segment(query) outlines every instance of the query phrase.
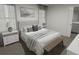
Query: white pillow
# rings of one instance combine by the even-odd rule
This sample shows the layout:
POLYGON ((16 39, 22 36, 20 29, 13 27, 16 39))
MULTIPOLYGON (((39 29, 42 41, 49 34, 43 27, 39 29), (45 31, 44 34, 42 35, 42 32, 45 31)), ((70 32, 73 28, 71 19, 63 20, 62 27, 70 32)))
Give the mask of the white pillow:
POLYGON ((26 32, 27 32, 27 27, 23 27, 23 31, 26 32))
POLYGON ((42 33, 46 33, 48 30, 49 29, 42 28, 42 29, 34 32, 30 32, 34 34, 42 33))
POLYGON ((23 26, 23 31, 26 32, 32 32, 33 30, 32 31, 32 26, 25 26, 24 28, 23 26))
POLYGON ((26 32, 27 35, 32 35, 40 33, 45 33, 49 30, 48 29, 42 28, 42 29, 37 31, 31 32, 26 32))

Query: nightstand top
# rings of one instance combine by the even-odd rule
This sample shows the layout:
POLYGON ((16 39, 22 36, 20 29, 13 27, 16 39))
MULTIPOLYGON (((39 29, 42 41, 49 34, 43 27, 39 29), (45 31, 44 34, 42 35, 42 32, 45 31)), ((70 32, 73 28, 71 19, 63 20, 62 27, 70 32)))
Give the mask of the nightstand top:
POLYGON ((19 32, 17 31, 16 29, 15 31, 9 32, 3 32, 2 35, 14 34, 19 32))

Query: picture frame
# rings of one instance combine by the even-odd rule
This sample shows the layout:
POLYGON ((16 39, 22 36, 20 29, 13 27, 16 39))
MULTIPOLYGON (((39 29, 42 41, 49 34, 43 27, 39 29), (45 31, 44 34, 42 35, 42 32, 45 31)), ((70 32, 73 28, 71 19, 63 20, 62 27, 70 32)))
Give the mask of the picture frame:
POLYGON ((33 8, 21 7, 20 8, 20 16, 23 17, 35 17, 35 10, 33 8))

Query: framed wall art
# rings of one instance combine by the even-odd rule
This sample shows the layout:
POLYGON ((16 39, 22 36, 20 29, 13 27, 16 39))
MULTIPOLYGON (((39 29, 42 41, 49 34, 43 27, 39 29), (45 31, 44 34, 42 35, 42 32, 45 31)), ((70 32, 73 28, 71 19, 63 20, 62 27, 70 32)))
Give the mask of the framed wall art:
POLYGON ((35 17, 35 10, 33 8, 21 7, 20 8, 20 16, 23 17, 35 17))

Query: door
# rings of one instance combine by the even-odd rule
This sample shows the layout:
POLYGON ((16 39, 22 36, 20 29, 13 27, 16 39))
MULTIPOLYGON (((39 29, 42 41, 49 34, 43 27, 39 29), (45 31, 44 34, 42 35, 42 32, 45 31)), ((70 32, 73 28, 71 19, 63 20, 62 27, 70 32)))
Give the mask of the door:
POLYGON ((70 37, 72 28, 72 23, 74 10, 74 7, 69 7, 68 14, 67 26, 66 30, 66 34, 69 38, 70 37))

